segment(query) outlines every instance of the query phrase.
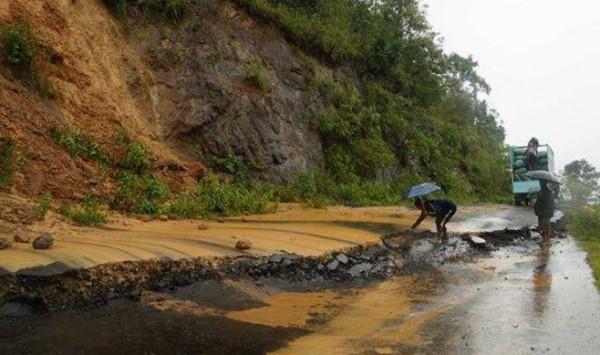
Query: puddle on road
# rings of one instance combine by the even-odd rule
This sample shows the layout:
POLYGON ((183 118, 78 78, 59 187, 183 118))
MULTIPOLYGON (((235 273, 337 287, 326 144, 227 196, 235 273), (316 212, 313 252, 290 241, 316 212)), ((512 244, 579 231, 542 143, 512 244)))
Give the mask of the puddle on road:
MULTIPOLYGON (((459 292, 467 295, 464 305, 456 308, 429 324, 426 332, 433 346, 422 347, 423 353, 434 353, 442 350, 451 354, 530 354, 534 353, 551 354, 598 354, 600 350, 600 297, 594 283, 591 271, 585 260, 585 253, 578 248, 572 239, 566 239, 552 246, 549 252, 538 251, 535 255, 523 258, 517 252, 505 260, 512 260, 512 266, 498 271, 494 278, 477 286, 480 290, 469 295, 465 292, 459 292)), ((503 260, 501 255, 494 260, 503 260)))

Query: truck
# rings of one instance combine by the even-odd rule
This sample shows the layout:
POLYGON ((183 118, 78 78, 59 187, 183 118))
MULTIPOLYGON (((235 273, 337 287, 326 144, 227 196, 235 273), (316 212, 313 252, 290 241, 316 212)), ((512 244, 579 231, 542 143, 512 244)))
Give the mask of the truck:
MULTIPOLYGON (((512 190, 514 197, 515 205, 528 205, 535 200, 536 195, 541 189, 539 181, 530 179, 525 175, 528 171, 526 161, 526 146, 511 146, 509 150, 509 165, 511 173, 512 185, 512 190)), ((543 170, 555 174, 554 156, 554 152, 549 145, 541 145, 538 147, 537 160, 537 165, 534 170, 543 170)))

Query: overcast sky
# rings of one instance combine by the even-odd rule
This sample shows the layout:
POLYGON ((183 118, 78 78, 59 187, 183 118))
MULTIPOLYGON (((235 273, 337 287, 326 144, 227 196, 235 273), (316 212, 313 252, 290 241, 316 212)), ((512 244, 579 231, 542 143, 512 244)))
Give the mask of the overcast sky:
POLYGON ((491 84, 492 92, 488 100, 491 106, 498 111, 507 131, 507 143, 525 145, 532 136, 537 136, 542 144, 549 143, 554 149, 558 169, 574 159, 586 158, 600 170, 600 1, 594 0, 422 0, 428 6, 427 13, 434 30, 443 37, 445 49, 465 56, 471 54, 479 63, 479 73, 491 84))

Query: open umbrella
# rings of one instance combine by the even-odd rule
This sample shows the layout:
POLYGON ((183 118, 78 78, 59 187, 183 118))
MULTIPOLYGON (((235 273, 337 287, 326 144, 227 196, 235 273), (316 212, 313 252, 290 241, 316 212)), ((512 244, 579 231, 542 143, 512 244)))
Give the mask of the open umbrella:
POLYGON ((541 180, 557 184, 561 184, 561 183, 558 177, 551 173, 547 171, 539 170, 535 170, 537 171, 530 171, 525 174, 528 177, 534 180, 541 180))
POLYGON ((419 185, 412 187, 404 193, 402 197, 404 200, 412 198, 419 197, 429 194, 436 191, 440 191, 441 189, 440 187, 432 183, 424 183, 419 185))

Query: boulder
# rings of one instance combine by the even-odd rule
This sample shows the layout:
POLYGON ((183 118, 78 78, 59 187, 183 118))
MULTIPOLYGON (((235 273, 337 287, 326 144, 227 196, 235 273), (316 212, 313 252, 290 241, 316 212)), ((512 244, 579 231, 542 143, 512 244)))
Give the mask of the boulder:
POLYGON ((207 230, 209 229, 208 225, 204 224, 205 223, 201 223, 198 225, 198 229, 201 230, 207 230))
POLYGON ((13 238, 14 242, 19 243, 30 243, 32 236, 26 232, 20 231, 15 234, 13 238))
POLYGON ((37 237, 33 242, 33 248, 36 249, 48 249, 52 248, 54 242, 54 238, 49 233, 45 233, 37 237))
POLYGON ((160 221, 168 221, 169 219, 170 218, 166 215, 160 215, 159 217, 160 221))
POLYGON ((274 254, 269 257, 269 262, 274 263, 279 263, 284 259, 284 255, 280 254, 274 254))
POLYGON ((8 238, 2 237, 0 237, 0 250, 2 250, 10 248, 12 245, 12 240, 8 238))
POLYGON ((244 240, 238 240, 235 245, 236 249, 241 250, 247 250, 252 248, 252 243, 248 240, 242 239, 244 240))

